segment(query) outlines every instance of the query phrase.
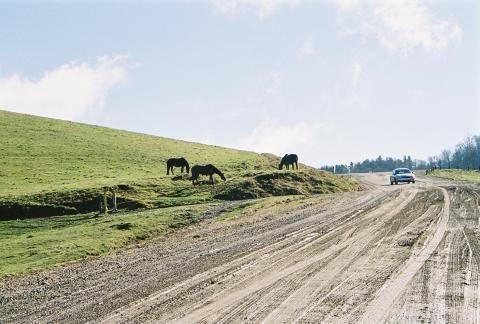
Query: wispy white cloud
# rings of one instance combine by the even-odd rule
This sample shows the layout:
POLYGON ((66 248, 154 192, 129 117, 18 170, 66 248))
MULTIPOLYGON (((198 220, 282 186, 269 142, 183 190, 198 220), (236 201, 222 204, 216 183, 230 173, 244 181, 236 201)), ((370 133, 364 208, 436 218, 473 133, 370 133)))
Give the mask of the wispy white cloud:
POLYGON ((356 90, 362 70, 362 65, 358 62, 354 62, 352 65, 352 81, 353 89, 356 90))
POLYGON ((457 22, 438 18, 423 0, 376 0, 368 1, 346 0, 331 0, 339 9, 340 15, 346 15, 349 19, 343 21, 350 24, 344 28, 350 35, 356 33, 366 38, 372 36, 384 47, 394 52, 400 52, 407 55, 415 49, 420 48, 430 52, 437 52, 443 50, 451 43, 460 41, 462 37, 462 30, 457 22))
POLYGON ((313 55, 316 51, 313 35, 308 35, 303 42, 297 52, 297 55, 299 58, 303 58, 307 56, 313 55))
POLYGON ((333 131, 333 126, 316 122, 301 122, 290 124, 282 124, 274 120, 268 120, 261 123, 255 127, 249 135, 239 141, 238 147, 246 150, 250 150, 261 153, 266 152, 282 155, 286 153, 301 152, 306 152, 310 149, 314 148, 318 142, 321 133, 329 133, 333 131))
POLYGON ((127 79, 128 65, 128 58, 123 55, 99 57, 94 63, 82 62, 71 62, 45 72, 41 78, 35 80, 16 74, 0 78, 0 108, 11 111, 64 119, 74 120, 90 114, 94 114, 98 112, 104 107, 108 92, 113 88, 127 79))
MULTIPOLYGON (((339 9, 346 11, 350 11, 358 9, 362 3, 362 1, 360 0, 328 0, 328 2, 330 2, 334 4, 339 7, 339 9)), ((363 1, 364 3, 367 1, 363 1)), ((387 1, 389 0, 385 0, 387 1)))
POLYGON ((211 0, 214 10, 218 13, 224 15, 235 15, 242 12, 252 12, 259 16, 259 17, 264 18, 271 16, 274 12, 283 7, 292 8, 298 5, 302 0, 211 0))
MULTIPOLYGON (((364 38, 373 37, 383 46, 392 51, 397 51, 407 55, 418 48, 433 52, 441 51, 453 42, 459 42, 462 38, 462 30, 457 22, 437 17, 429 5, 431 1, 419 0, 324 0, 324 2, 332 4, 338 8, 342 22, 348 23, 342 27, 341 35, 359 35, 364 38)), ((211 0, 214 10, 223 15, 235 15, 243 12, 256 14, 261 18, 269 17, 279 10, 286 8, 294 8, 308 1, 305 0, 211 0)), ((299 57, 314 53, 313 39, 307 39, 298 53, 299 57)))
POLYGON ((278 93, 279 88, 281 83, 281 78, 278 72, 272 72, 266 79, 266 90, 265 90, 267 94, 274 94, 278 93))

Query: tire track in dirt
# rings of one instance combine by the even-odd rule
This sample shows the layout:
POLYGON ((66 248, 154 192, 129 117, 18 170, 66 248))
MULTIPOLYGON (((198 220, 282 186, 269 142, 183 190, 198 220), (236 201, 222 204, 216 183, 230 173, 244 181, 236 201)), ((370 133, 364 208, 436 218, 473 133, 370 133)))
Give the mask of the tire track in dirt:
MULTIPOLYGON (((127 302, 134 299, 149 285, 154 289, 156 285, 168 285, 168 282, 187 275, 191 271, 198 271, 199 267, 196 263, 204 261, 202 266, 210 267, 213 262, 225 253, 241 253, 244 246, 238 243, 252 241, 256 246, 257 237, 263 241, 273 240, 305 224, 320 222, 324 220, 311 220, 311 213, 317 210, 325 210, 325 206, 331 206, 334 214, 339 210, 349 215, 356 213, 356 207, 371 203, 373 199, 355 193, 351 195, 329 195, 322 197, 319 204, 287 215, 279 215, 271 221, 255 222, 255 226, 243 225, 225 229, 221 226, 206 226, 205 230, 196 231, 188 235, 190 240, 185 240, 185 235, 179 234, 181 244, 164 240, 159 243, 137 248, 112 256, 46 272, 47 277, 59 279, 54 285, 39 285, 35 283, 43 279, 45 275, 35 275, 17 280, 7 280, 5 286, 0 286, 0 292, 19 305, 30 305, 20 310, 13 302, 5 304, 0 313, 0 321, 18 321, 24 319, 40 318, 52 321, 73 318, 80 322, 90 318, 96 318, 105 308, 117 302, 127 302), (195 232, 206 238, 198 244, 198 239, 191 238, 195 232), (218 253, 204 252, 216 250, 220 243, 223 250, 218 253), (186 261, 183 265, 187 271, 178 273, 177 269, 186 261), (34 299, 29 291, 35 292, 34 299), (21 289, 12 290, 15 286, 21 289), (51 298, 59 295, 61 298, 51 298), (73 289, 77 285, 80 289, 73 289), (231 241, 226 245, 222 243, 231 241), (35 291, 40 291, 40 295, 35 291)), ((379 201, 385 198, 380 195, 379 201)))
POLYGON ((422 321, 468 323, 480 323, 479 284, 479 255, 480 251, 478 231, 478 219, 479 215, 478 202, 478 187, 464 186, 447 186, 448 191, 451 195, 450 218, 444 238, 434 253, 408 286, 402 297, 396 302, 390 315, 386 321, 390 322, 403 322, 422 321))
POLYGON ((259 213, 227 222, 205 222, 148 245, 134 248, 114 255, 67 266, 22 278, 0 281, 0 296, 5 296, 0 312, 0 322, 97 322, 103 319, 105 323, 182 322, 210 322, 227 323, 250 322, 354 322, 365 319, 393 322, 444 322, 448 320, 480 324, 479 266, 480 258, 479 228, 480 206, 479 187, 420 178, 416 185, 382 186, 383 174, 369 175, 361 175, 368 184, 363 192, 327 195, 305 200, 305 204, 292 211, 259 213), (44 277, 53 278, 48 285, 41 284, 44 277))
POLYGON ((478 229, 478 212, 475 208, 478 202, 476 193, 467 187, 455 188, 452 190, 454 194, 452 213, 453 217, 451 225, 450 235, 452 238, 452 243, 448 252, 448 257, 450 261, 447 268, 447 281, 445 299, 445 315, 447 321, 459 323, 479 323, 480 319, 479 314, 479 279, 478 275, 480 262, 478 239, 474 233, 473 229, 478 229))
POLYGON ((423 249, 416 253, 408 260, 400 273, 394 278, 387 281, 383 286, 376 297, 367 307, 364 314, 361 319, 361 323, 378 323, 384 321, 389 312, 391 307, 397 298, 403 293, 411 279, 413 278, 436 249, 444 236, 448 225, 450 209, 450 198, 448 192, 443 188, 441 188, 444 198, 444 205, 441 216, 434 233, 423 249))
POLYGON ((464 321, 468 323, 480 323, 480 280, 479 276, 480 268, 480 245, 472 230, 463 228, 463 232, 468 248, 468 260, 465 277, 464 298, 464 307, 461 313, 465 315, 464 321), (473 309, 475 310, 473 314, 469 311, 473 309))
MULTIPOLYGON (((291 233, 287 234, 284 240, 275 243, 244 257, 233 261, 234 265, 228 264, 222 265, 222 268, 214 269, 201 275, 202 281, 195 277, 188 285, 193 286, 197 285, 211 277, 217 278, 212 274, 222 273, 226 273, 231 269, 243 263, 248 257, 249 261, 249 267, 245 268, 248 273, 244 274, 244 278, 233 286, 232 289, 244 285, 250 280, 264 280, 262 287, 289 275, 298 270, 302 269, 316 261, 319 261, 327 255, 335 252, 335 249, 342 249, 338 246, 334 246, 338 234, 344 232, 352 227, 352 220, 358 219, 361 215, 366 214, 372 209, 375 210, 377 203, 370 206, 363 206, 361 210, 350 211, 347 216, 341 215, 332 219, 332 223, 337 225, 324 235, 317 238, 305 240, 305 236, 311 231, 315 229, 317 225, 291 233), (332 249, 320 256, 314 251, 306 255, 315 257, 305 264, 295 263, 295 253, 301 252, 318 240, 327 242, 328 246, 322 246, 322 250, 332 249), (279 268, 279 263, 287 261, 286 267, 291 266, 290 270, 285 272, 278 276, 278 269, 275 278, 270 278, 271 282, 267 280, 273 267, 279 268), (338 221, 339 217, 341 220, 340 225, 338 221), (256 259, 262 260, 262 263, 256 259)), ((146 309, 150 309, 153 307, 152 303, 162 303, 164 300, 160 298, 164 294, 160 292, 140 302, 118 311, 118 313, 106 319, 106 322, 114 322, 121 318, 125 318, 127 312, 129 319, 139 313, 144 313, 146 309)), ((380 203, 385 199, 393 197, 398 200, 397 192, 391 192, 380 198, 380 203)), ((241 295, 246 296, 245 290, 241 295)), ((238 299, 237 294, 234 299, 238 299)))
MULTIPOLYGON (((390 229, 385 233, 381 231, 382 227, 367 226, 370 230, 365 233, 366 238, 371 237, 371 239, 365 243, 360 250, 349 257, 342 255, 341 261, 346 261, 342 267, 330 272, 331 277, 325 278, 324 272, 319 272, 303 285, 302 288, 296 291, 277 308, 265 318, 264 322, 297 322, 309 312, 315 308, 355 275, 355 272, 333 287, 329 287, 330 291, 325 295, 319 299, 315 298, 324 287, 326 283, 331 281, 340 274, 346 271, 355 264, 358 258, 368 253, 373 254, 390 232, 395 230, 394 224, 398 224, 398 220, 394 220, 390 229), (309 305, 304 303, 304 296, 313 296, 310 298, 306 299, 315 301, 309 305), (295 300, 298 302, 293 302, 295 300)), ((404 208, 415 196, 418 191, 413 191, 395 210, 388 212, 383 216, 383 212, 391 209, 391 206, 384 206, 384 209, 375 210, 377 213, 388 219, 404 208)), ((351 242, 346 242, 351 246, 351 242)), ((368 257, 364 263, 368 262, 368 257)))
MULTIPOLYGON (((370 239, 375 231, 375 227, 370 227, 370 223, 375 223, 378 218, 383 216, 386 211, 393 209, 400 205, 406 205, 415 196, 416 192, 410 192, 404 191, 396 200, 381 206, 362 217, 356 219, 350 223, 348 229, 353 226, 365 226, 364 230, 352 240, 338 243, 335 237, 336 231, 329 233, 338 244, 331 244, 329 248, 325 249, 325 246, 320 246, 310 252, 306 253, 304 247, 298 251, 304 253, 300 255, 301 261, 293 264, 288 264, 281 268, 274 275, 270 274, 266 277, 250 276, 254 279, 247 287, 237 291, 232 291, 224 288, 220 295, 214 297, 214 301, 210 298, 186 312, 189 316, 177 318, 179 322, 189 322, 195 318, 210 322, 222 322, 222 313, 230 313, 230 307, 234 307, 236 303, 249 298, 248 295, 255 295, 257 290, 261 289, 265 286, 272 285, 276 282, 288 276, 301 276, 305 271, 310 272, 309 267, 319 262, 334 251, 349 246, 348 253, 351 257, 347 257, 344 250, 341 257, 335 258, 336 263, 340 262, 338 267, 343 266, 345 262, 341 260, 350 260, 356 255, 353 246, 361 246, 365 245, 365 240, 370 239)), ((262 300, 257 298, 256 308, 268 307, 269 300, 266 306, 262 305, 262 300)), ((322 237, 307 245, 310 246, 316 241, 321 241, 322 237)), ((156 320, 164 321, 168 318, 156 318, 156 320)), ((295 253, 289 256, 295 260, 295 253)), ((338 273, 335 269, 332 274, 338 273)), ((292 287, 286 286, 289 291, 292 287)), ((317 269, 315 272, 320 273, 317 269)))
MULTIPOLYGON (((319 226, 319 224, 314 224, 293 232, 286 233, 285 238, 279 241, 260 249, 240 258, 236 259, 231 264, 224 264, 219 268, 215 268, 205 273, 200 274, 193 278, 189 284, 193 286, 195 284, 200 284, 212 278, 216 280, 224 275, 234 276, 240 274, 253 267, 259 265, 261 272, 268 272, 270 268, 274 267, 277 263, 272 263, 270 259, 278 255, 283 257, 276 262, 283 261, 286 257, 282 252, 291 250, 294 251, 299 249, 300 245, 307 243, 304 239, 310 232, 319 226)), ((348 223, 351 218, 358 215, 360 211, 352 211, 347 209, 346 215, 341 215, 342 223, 348 223)), ((148 297, 146 300, 141 301, 137 304, 147 305, 153 300, 157 300, 165 293, 161 292, 148 297)), ((186 282, 182 282, 178 286, 168 290, 170 292, 186 286, 186 282)), ((366 202, 372 206, 362 206, 365 211, 375 207, 376 203, 371 204, 367 199, 366 202)), ((333 220, 327 220, 326 225, 329 226, 335 221, 333 220)), ((117 317, 122 314, 123 310, 119 310, 115 317, 117 317)), ((386 197, 382 197, 380 200, 381 201, 386 197)), ((127 309, 133 307, 129 305, 127 309)), ((130 314, 133 314, 130 309, 130 314)), ((107 321, 112 319, 106 319, 107 321)))
POLYGON ((401 213, 409 219, 422 219, 428 223, 430 216, 429 208, 425 208, 425 212, 408 208, 403 208, 390 222, 385 223, 385 228, 388 229, 387 224, 391 224, 385 236, 376 246, 372 246, 368 254, 363 258, 358 259, 355 266, 348 272, 333 281, 330 289, 319 292, 316 303, 312 306, 298 320, 302 322, 316 322, 320 321, 329 322, 336 322, 340 320, 343 322, 353 322, 357 320, 358 313, 362 313, 366 303, 371 297, 381 286, 384 282, 409 256, 408 249, 402 248, 395 243, 404 236, 404 231, 396 232, 398 217, 401 213))

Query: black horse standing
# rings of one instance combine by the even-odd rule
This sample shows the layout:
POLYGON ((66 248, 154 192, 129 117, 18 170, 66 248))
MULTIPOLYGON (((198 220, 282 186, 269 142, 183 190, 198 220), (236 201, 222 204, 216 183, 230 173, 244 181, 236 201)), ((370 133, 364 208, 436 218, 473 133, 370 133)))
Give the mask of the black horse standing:
POLYGON ((183 173, 185 167, 188 174, 190 171, 190 167, 188 162, 185 158, 181 157, 182 158, 171 158, 167 160, 167 175, 169 175, 171 170, 172 175, 173 173, 174 175, 173 168, 176 167, 181 167, 181 173, 183 173))
POLYGON ((214 166, 212 164, 208 164, 204 166, 198 165, 196 165, 192 167, 192 174, 191 181, 192 179, 192 184, 195 185, 196 180, 198 184, 198 177, 201 175, 208 175, 210 178, 210 183, 214 184, 213 183, 213 174, 216 174, 220 176, 223 181, 227 181, 223 173, 214 166))
POLYGON ((285 154, 283 158, 281 160, 279 165, 279 169, 282 170, 285 165, 288 171, 290 164, 292 167, 292 169, 295 169, 295 165, 297 170, 298 170, 298 156, 295 154, 285 154))

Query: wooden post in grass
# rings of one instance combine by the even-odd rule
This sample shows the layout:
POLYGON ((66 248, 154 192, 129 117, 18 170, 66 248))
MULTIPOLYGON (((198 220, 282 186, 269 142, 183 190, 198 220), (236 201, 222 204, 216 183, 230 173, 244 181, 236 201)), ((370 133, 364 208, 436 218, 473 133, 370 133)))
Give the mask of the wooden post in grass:
POLYGON ((108 214, 108 210, 107 195, 107 188, 104 188, 103 197, 103 212, 106 216, 108 214))
POLYGON ((112 211, 115 212, 117 211, 117 202, 116 189, 114 186, 112 189, 111 187, 112 197, 113 207, 112 211))

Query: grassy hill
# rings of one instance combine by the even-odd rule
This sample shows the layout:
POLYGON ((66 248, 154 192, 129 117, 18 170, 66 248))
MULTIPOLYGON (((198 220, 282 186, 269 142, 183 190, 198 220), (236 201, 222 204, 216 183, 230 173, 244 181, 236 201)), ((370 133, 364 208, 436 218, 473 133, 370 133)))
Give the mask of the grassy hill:
POLYGON ((302 195, 357 190, 359 185, 351 180, 302 165, 298 171, 277 171, 279 158, 269 154, 261 154, 200 144, 69 122, 0 111, 0 246, 0 277, 47 268, 66 262, 110 252, 130 244, 157 237, 177 229, 215 216, 215 221, 223 221, 245 209, 252 208, 293 208, 304 201, 302 195), (182 177, 166 176, 166 159, 175 156, 185 156, 192 165, 211 163, 224 171, 227 181, 193 186, 187 175, 182 177), (121 212, 109 217, 98 217, 96 213, 102 187, 118 187, 121 212), (224 203, 223 200, 267 197, 263 199, 224 203), (299 195, 293 200, 289 197, 271 197, 269 196, 299 195))
POLYGON ((277 171, 278 157, 268 154, 262 154, 195 143, 70 122, 0 111, 0 135, 2 142, 0 149, 0 219, 8 219, 82 213, 97 210, 99 197, 103 187, 117 186, 119 191, 119 207, 129 209, 166 207, 210 202, 220 199, 226 200, 265 197, 275 195, 323 193, 356 190, 357 184, 347 179, 302 165, 300 171, 277 171), (191 165, 212 163, 224 172, 228 182, 219 182, 215 185, 192 186, 187 175, 181 177, 166 176, 166 162, 167 158, 185 156, 191 165))

